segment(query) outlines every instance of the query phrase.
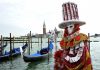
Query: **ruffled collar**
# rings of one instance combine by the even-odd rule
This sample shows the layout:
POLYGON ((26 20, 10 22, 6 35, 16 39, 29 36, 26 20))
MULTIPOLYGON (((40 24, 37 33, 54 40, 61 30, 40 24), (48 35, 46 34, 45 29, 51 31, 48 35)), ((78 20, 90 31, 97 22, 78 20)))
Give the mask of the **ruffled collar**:
POLYGON ((77 36, 79 35, 79 31, 76 32, 66 37, 68 41, 69 40, 72 39, 77 36))
POLYGON ((70 36, 70 38, 69 37, 65 37, 60 41, 60 45, 62 49, 66 49, 70 47, 73 47, 80 43, 82 41, 88 40, 88 37, 85 34, 82 34, 82 33, 75 33, 75 34, 73 34, 72 36, 70 36), (68 38, 69 38, 69 39, 68 38))

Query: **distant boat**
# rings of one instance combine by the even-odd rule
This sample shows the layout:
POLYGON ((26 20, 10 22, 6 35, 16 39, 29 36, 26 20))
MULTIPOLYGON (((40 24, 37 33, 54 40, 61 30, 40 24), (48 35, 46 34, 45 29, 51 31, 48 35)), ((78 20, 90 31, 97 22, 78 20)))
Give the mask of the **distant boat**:
POLYGON ((48 58, 49 55, 52 55, 53 45, 51 40, 48 46, 49 47, 43 48, 39 51, 36 52, 36 53, 28 55, 29 54, 23 54, 23 58, 25 62, 31 62, 43 60, 47 58, 48 58))
POLYGON ((100 42, 98 41, 92 41, 95 42, 100 42))
MULTIPOLYGON (((10 59, 10 57, 15 57, 22 54, 20 53, 22 52, 20 48, 19 46, 18 48, 11 49, 13 50, 11 51, 5 51, 3 55, 2 53, 0 56, 0 62, 5 61, 10 59)), ((26 44, 25 45, 21 47, 23 51, 24 50, 27 49, 25 48, 29 46, 26 44)))

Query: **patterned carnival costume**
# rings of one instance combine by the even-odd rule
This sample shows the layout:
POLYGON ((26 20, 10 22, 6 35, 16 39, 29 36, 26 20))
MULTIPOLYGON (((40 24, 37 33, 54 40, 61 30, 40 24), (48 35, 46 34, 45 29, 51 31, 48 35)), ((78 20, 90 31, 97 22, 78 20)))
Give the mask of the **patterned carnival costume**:
POLYGON ((54 58, 55 60, 54 70, 93 70, 92 67, 90 55, 88 42, 88 38, 87 35, 83 34, 84 33, 79 33, 80 28, 79 27, 84 24, 86 23, 82 21, 79 21, 79 19, 77 5, 73 3, 69 2, 67 3, 65 3, 62 5, 63 9, 63 16, 64 22, 60 23, 59 26, 60 28, 64 29, 64 34, 62 40, 60 41, 60 45, 62 49, 55 52, 54 58))

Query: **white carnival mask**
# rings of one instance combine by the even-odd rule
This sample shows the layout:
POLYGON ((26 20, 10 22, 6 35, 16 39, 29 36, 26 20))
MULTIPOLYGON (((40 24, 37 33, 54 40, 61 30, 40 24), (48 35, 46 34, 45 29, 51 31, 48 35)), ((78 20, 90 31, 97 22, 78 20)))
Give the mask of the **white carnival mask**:
POLYGON ((71 24, 67 26, 68 32, 70 34, 73 32, 74 28, 74 24, 71 24))

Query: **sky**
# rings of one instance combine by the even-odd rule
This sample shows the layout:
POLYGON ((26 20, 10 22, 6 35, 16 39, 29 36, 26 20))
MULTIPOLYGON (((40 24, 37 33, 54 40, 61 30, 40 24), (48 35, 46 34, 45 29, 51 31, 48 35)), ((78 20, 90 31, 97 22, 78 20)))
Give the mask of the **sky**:
POLYGON ((73 2, 77 4, 78 6, 79 21, 80 20, 85 21, 86 23, 86 24, 80 27, 80 32, 88 34, 87 33, 93 34, 98 33, 100 33, 100 26, 99 28, 100 20, 99 22, 100 15, 100 11, 99 6, 100 8, 99 0, 0 0, 0 35, 7 36, 9 36, 10 33, 12 33, 12 35, 16 36, 25 35, 31 31, 34 34, 38 34, 36 33, 40 34, 43 33, 43 25, 45 22, 46 26, 46 31, 48 32, 50 30, 54 30, 55 26, 57 29, 58 30, 63 30, 58 27, 59 23, 63 22, 62 11, 62 4, 66 2, 73 2))

